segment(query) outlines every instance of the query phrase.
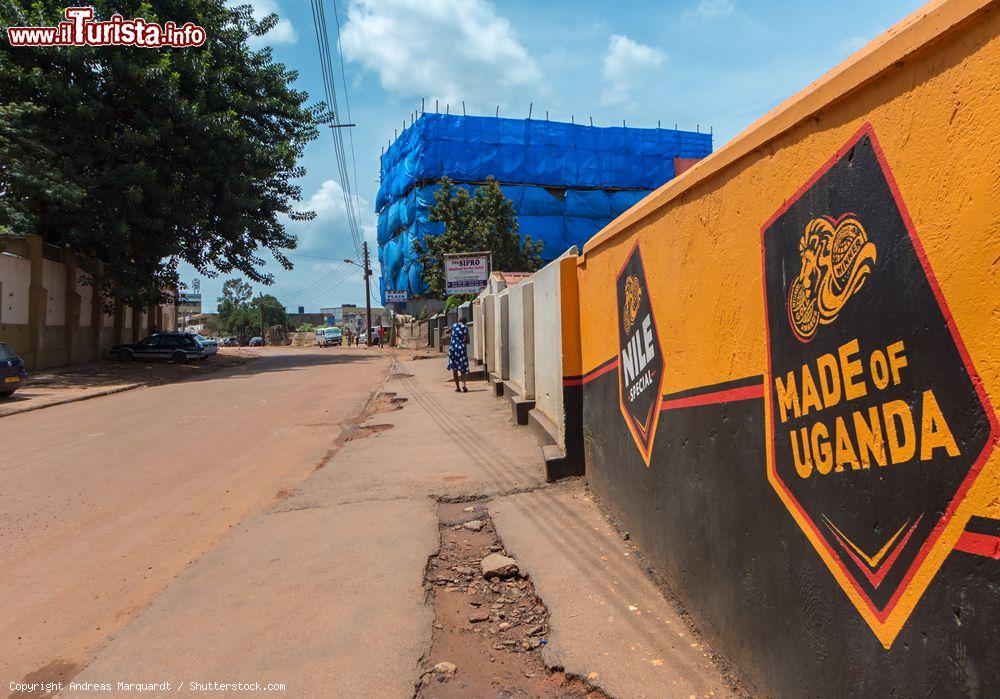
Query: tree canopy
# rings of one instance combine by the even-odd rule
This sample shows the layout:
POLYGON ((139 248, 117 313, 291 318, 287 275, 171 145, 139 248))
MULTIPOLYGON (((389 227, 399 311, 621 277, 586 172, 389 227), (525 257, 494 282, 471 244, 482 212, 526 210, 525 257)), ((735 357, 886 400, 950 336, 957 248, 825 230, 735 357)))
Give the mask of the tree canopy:
POLYGON ((245 337, 260 334, 260 309, 263 305, 264 326, 269 328, 276 325, 287 327, 288 321, 287 312, 275 296, 268 294, 253 296, 252 287, 246 282, 235 278, 224 281, 221 297, 217 297, 217 309, 219 326, 226 334, 245 337))
POLYGON ((464 188, 455 186, 449 178, 445 177, 440 180, 434 203, 429 212, 430 220, 445 223, 445 230, 441 235, 427 237, 417 247, 423 269, 423 278, 430 298, 444 298, 445 286, 443 261, 446 254, 482 251, 493 251, 493 270, 534 272, 541 267, 542 241, 533 241, 529 234, 521 238, 513 203, 504 194, 498 183, 491 177, 471 194, 464 188))
MULTIPOLYGON (((160 299, 161 290, 178 284, 177 265, 184 260, 205 276, 236 271, 257 283, 268 284, 273 280, 261 270, 267 252, 286 268, 292 267, 284 252, 296 246, 282 221, 310 218, 315 214, 294 210, 302 191, 293 181, 304 173, 297 163, 305 145, 318 135, 318 125, 328 119, 321 105, 308 106, 306 93, 292 88, 297 74, 273 60, 270 49, 251 50, 247 38, 264 34, 278 21, 274 14, 256 22, 249 6, 232 7, 223 0, 93 0, 98 20, 116 13, 158 22, 194 23, 206 29, 205 45, 184 49, 117 47, 14 48, 0 40, 0 233, 41 234, 48 243, 67 246, 104 264, 97 283, 103 291, 140 307, 160 299)), ((0 2, 0 25, 56 25, 63 17, 66 2, 31 0, 24 3, 0 2)))

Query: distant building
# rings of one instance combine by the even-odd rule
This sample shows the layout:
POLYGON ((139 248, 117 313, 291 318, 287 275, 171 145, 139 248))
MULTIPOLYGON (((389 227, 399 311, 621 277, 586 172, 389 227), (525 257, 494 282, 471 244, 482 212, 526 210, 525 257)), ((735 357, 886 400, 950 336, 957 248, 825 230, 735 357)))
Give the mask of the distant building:
MULTIPOLYGON (((321 308, 320 312, 324 317, 326 325, 334 325, 354 329, 362 329, 365 324, 366 307, 354 304, 343 304, 342 306, 325 308, 321 308)), ((384 308, 372 307, 372 325, 388 325, 388 314, 384 308)))
MULTIPOLYGON (((599 127, 543 120, 422 113, 385 151, 381 158, 380 188, 375 201, 382 301, 387 291, 406 292, 408 300, 423 297, 427 292, 418 250, 424 238, 442 233, 445 225, 429 217, 441 176, 448 176, 457 187, 470 192, 492 175, 516 210, 520 233, 543 243, 542 261, 553 260, 574 245, 580 248, 597 232, 650 193, 712 152, 712 134, 659 128, 599 127)), ((414 313, 408 301, 406 311, 414 313)))
POLYGON ((322 312, 316 313, 307 313, 300 311, 299 313, 287 313, 289 326, 296 328, 304 324, 319 326, 325 325, 325 317, 322 312))
POLYGON ((208 336, 214 335, 215 331, 208 329, 208 322, 217 320, 218 314, 197 313, 178 317, 183 321, 180 327, 187 332, 198 333, 208 336))
POLYGON ((178 292, 177 315, 177 324, 180 329, 188 325, 192 317, 202 314, 202 297, 200 293, 184 292, 178 292))

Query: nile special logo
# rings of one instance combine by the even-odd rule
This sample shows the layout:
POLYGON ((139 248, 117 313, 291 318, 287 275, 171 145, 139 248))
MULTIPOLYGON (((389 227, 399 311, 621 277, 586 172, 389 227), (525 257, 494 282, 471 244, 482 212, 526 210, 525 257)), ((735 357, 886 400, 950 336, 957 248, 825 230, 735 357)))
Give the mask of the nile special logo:
POLYGON ((890 170, 870 127, 860 130, 761 230, 768 343, 768 372, 765 386, 768 479, 787 509, 836 581, 885 647, 890 647, 971 516, 963 501, 995 443, 996 420, 959 335, 890 170))
POLYGON ((864 284, 877 258, 876 247, 869 241, 863 226, 854 215, 849 213, 835 219, 829 216, 813 219, 807 224, 799 242, 800 270, 788 294, 788 319, 797 337, 804 342, 811 341, 819 325, 832 323, 848 301, 864 284))
POLYGON ((643 296, 638 277, 634 275, 630 275, 626 278, 625 287, 625 298, 622 308, 622 312, 625 334, 629 333, 638 313, 643 296))
POLYGON ((659 417, 659 408, 663 378, 663 361, 640 251, 636 243, 617 278, 617 295, 619 318, 619 355, 618 368, 620 407, 629 430, 647 466, 649 464, 659 417))

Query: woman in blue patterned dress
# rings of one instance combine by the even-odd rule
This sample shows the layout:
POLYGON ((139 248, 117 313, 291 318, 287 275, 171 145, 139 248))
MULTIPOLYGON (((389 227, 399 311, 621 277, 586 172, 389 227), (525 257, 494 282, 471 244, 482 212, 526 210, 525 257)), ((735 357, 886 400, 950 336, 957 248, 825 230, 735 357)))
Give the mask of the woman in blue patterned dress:
POLYGON ((449 359, 447 368, 453 372, 453 377, 456 387, 456 392, 468 392, 466 381, 466 375, 469 369, 467 345, 468 339, 468 330, 464 322, 458 321, 452 325, 449 347, 449 359))

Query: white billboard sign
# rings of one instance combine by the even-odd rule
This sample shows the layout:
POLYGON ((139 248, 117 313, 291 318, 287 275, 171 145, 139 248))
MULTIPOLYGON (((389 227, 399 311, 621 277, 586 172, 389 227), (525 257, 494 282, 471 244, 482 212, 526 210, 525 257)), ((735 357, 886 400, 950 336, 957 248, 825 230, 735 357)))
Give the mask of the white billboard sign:
POLYGON ((447 295, 477 294, 486 288, 489 275, 490 259, 490 253, 468 253, 470 254, 449 255, 445 256, 445 278, 447 295))

